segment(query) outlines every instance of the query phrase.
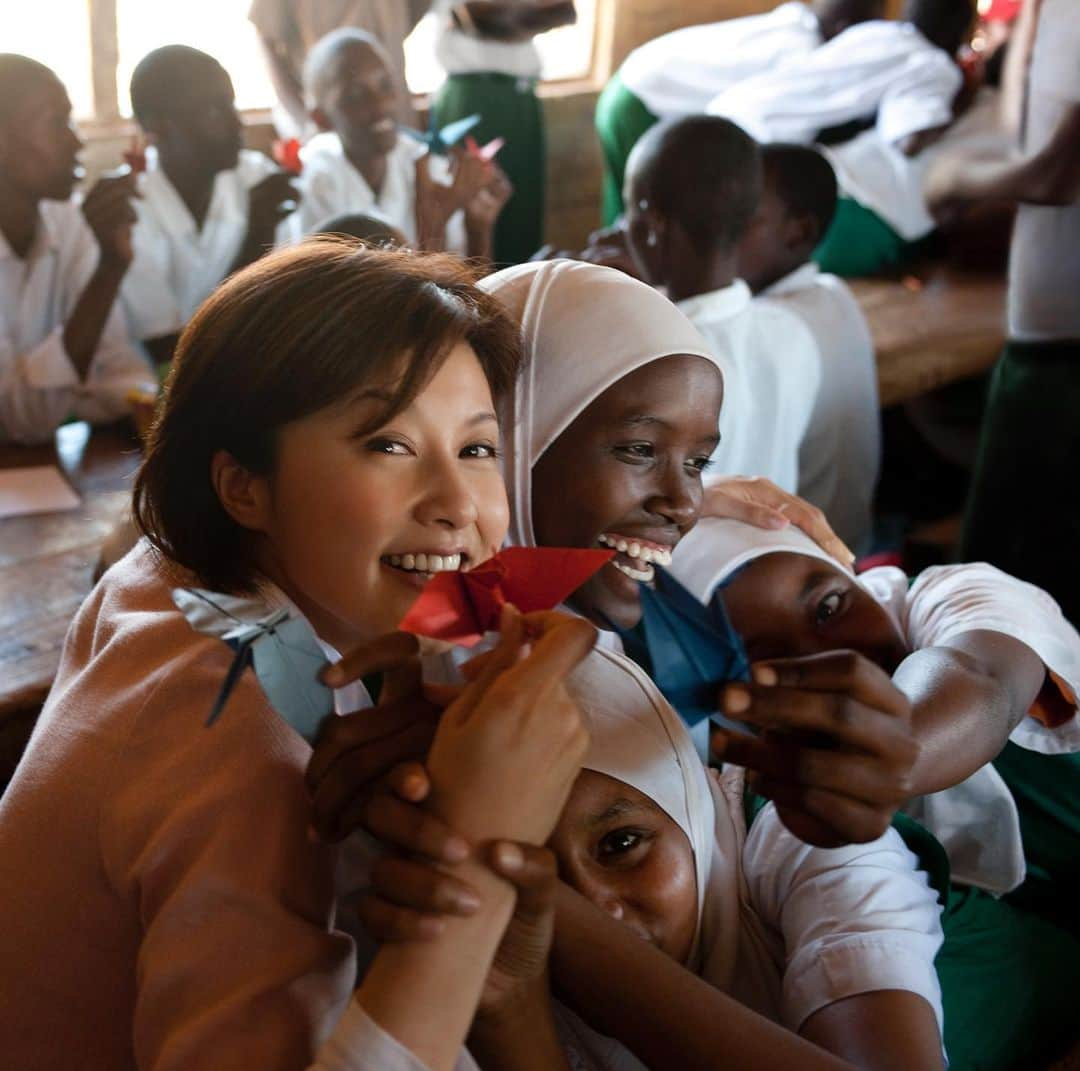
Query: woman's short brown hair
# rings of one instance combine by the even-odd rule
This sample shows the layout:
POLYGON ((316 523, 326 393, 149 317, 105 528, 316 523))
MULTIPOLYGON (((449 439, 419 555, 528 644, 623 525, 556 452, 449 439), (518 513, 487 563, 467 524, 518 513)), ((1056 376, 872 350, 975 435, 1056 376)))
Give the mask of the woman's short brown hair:
POLYGON ((475 350, 496 400, 511 386, 520 365, 519 331, 494 299, 475 288, 473 271, 455 257, 366 248, 345 240, 318 239, 269 255, 228 279, 198 310, 181 337, 134 489, 134 513, 138 526, 160 552, 193 573, 201 584, 211 589, 247 593, 257 584, 253 533, 236 523, 222 507, 211 481, 211 460, 222 449, 251 471, 264 475, 273 471, 277 433, 286 424, 346 400, 374 382, 393 384, 393 394, 372 430, 409 405, 457 343, 466 342, 475 350))

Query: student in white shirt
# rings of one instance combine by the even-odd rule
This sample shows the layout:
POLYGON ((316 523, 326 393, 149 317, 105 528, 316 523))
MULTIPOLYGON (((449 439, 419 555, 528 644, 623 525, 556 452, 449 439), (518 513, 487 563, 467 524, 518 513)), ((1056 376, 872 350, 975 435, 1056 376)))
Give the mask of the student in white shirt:
POLYGON ((750 288, 738 275, 737 247, 758 204, 762 184, 760 150, 753 140, 735 125, 718 117, 699 116, 660 124, 649 131, 636 146, 626 167, 627 241, 642 279, 662 288, 706 338, 724 369, 725 399, 714 462, 717 473, 763 476, 792 493, 799 482, 799 452, 810 425, 821 381, 821 361, 814 338, 799 317, 785 308, 753 302, 750 288))
POLYGON ((739 246, 739 272, 762 304, 774 304, 795 313, 813 333, 822 364, 822 383, 808 432, 800 447, 798 494, 824 511, 840 538, 859 553, 866 551, 871 533, 871 507, 880 464, 881 434, 876 365, 870 329, 851 291, 841 279, 821 272, 809 257, 831 223, 837 200, 837 180, 827 160, 816 149, 795 145, 777 144, 762 146, 764 188, 758 209, 739 246))
POLYGON ((459 150, 451 159, 428 151, 426 145, 400 131, 395 116, 397 94, 384 50, 372 36, 356 30, 339 30, 322 39, 310 52, 304 73, 313 119, 320 132, 301 151, 303 201, 289 223, 293 236, 310 233, 326 219, 344 213, 375 213, 402 232, 411 245, 472 256, 491 257, 494 225, 510 191, 499 169, 459 150))
POLYGON ((815 0, 811 3, 786 2, 765 13, 686 27, 658 37, 634 50, 606 86, 597 104, 596 125, 605 158, 604 223, 611 224, 623 209, 622 190, 627 157, 640 136, 658 120, 680 118, 704 112, 709 102, 726 88, 762 72, 774 72, 803 57, 850 26, 884 16, 884 0, 815 0))
POLYGON ((132 109, 149 143, 146 172, 137 178, 135 261, 121 292, 132 335, 142 342, 157 364, 169 361, 179 334, 200 304, 227 275, 258 258, 274 244, 276 229, 299 198, 291 177, 261 153, 242 149, 242 124, 235 107, 232 83, 224 68, 209 55, 187 46, 171 45, 152 51, 136 66, 131 83, 132 109))
POLYGON ((1075 567, 1075 549, 1080 538, 1080 511, 1044 490, 1051 486, 1071 487, 1080 458, 1080 373, 1080 154, 1080 20, 1071 0, 1029 0, 1021 15, 1003 85, 1003 114, 1023 117, 1022 129, 1009 129, 1015 149, 1008 157, 957 156, 930 177, 927 196, 938 216, 946 220, 957 206, 1007 200, 1020 204, 1010 250, 1007 345, 992 380, 962 542, 964 557, 979 556, 1043 587, 1056 597, 1071 622, 1080 623, 1080 574, 1075 567))
MULTIPOLYGON (((729 714, 759 727, 800 718, 806 728, 828 724, 839 703, 848 707, 845 724, 856 739, 878 720, 850 699, 899 689, 919 745, 905 809, 944 846, 957 890, 949 894, 944 961, 938 963, 945 991, 946 1048, 955 1068, 1042 1067, 1075 1026, 1072 980, 1080 947, 1076 934, 1077 767, 1063 762, 1080 750, 1080 637, 1048 594, 983 563, 930 568, 911 581, 899 570, 885 566, 854 577, 833 558, 794 531, 764 532, 736 522, 705 519, 681 542, 671 570, 703 603, 719 600, 754 662, 752 683, 728 686, 718 700, 729 714), (998 767, 1012 749, 1027 755, 1026 781, 1014 781, 1012 766, 998 767), (806 666, 832 664, 833 679, 809 686, 806 666), (1036 911, 1031 885, 1045 893, 1036 911), (1056 860, 1061 844, 1072 846, 1056 860)), ((756 786, 779 803, 803 799, 813 809, 836 807, 859 780, 823 777, 827 751, 817 760, 778 764, 756 786), (776 777, 789 780, 794 779, 777 794, 770 783, 776 777)), ((724 760, 739 761, 744 747, 759 750, 761 741, 736 743, 730 736, 722 743, 724 760)))
POLYGON ((127 392, 152 380, 150 370, 130 345, 115 298, 131 261, 132 185, 130 177, 102 179, 78 206, 69 200, 76 182, 81 141, 71 125, 70 102, 61 81, 45 66, 18 54, 0 54, 0 441, 43 442, 70 415, 99 423, 114 420, 128 413, 127 392))
POLYGON ((573 1, 555 3, 530 0, 460 3, 443 0, 433 6, 440 18, 435 54, 447 73, 446 81, 432 100, 432 116, 439 126, 476 114, 483 118, 472 134, 483 145, 498 137, 506 141, 497 158, 515 190, 497 222, 494 244, 495 260, 502 265, 527 261, 543 244, 546 173, 545 127, 542 110, 535 89, 541 73, 540 55, 532 38, 537 34, 573 22, 576 17, 573 1))

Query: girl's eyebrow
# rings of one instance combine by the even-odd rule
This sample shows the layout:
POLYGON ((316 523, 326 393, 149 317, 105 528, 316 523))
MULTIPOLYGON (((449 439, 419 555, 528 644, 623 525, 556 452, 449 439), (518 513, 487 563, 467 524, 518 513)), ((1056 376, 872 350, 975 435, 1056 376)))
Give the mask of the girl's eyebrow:
POLYGON ((467 422, 467 426, 472 427, 483 424, 490 423, 499 423, 495 412, 485 410, 475 413, 467 422))
POLYGON ((591 829, 611 821, 631 814, 643 812, 647 809, 640 804, 626 798, 619 798, 606 808, 603 812, 590 816, 587 824, 591 829))

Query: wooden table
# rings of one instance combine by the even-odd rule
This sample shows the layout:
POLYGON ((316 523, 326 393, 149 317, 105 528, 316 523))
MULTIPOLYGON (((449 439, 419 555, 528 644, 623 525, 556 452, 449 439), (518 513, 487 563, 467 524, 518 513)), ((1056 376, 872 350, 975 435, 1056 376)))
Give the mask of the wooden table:
POLYGON ((124 516, 130 500, 130 479, 139 461, 137 442, 115 429, 98 429, 91 433, 87 424, 72 424, 58 430, 55 444, 40 447, 0 446, 0 468, 57 464, 83 498, 77 510, 0 520, 0 720, 21 711, 32 711, 43 702, 55 676, 64 637, 77 609, 91 589, 93 573, 103 541, 116 522, 124 516))
POLYGON ((883 407, 903 402, 960 379, 972 377, 993 366, 1003 346, 1005 335, 1005 281, 1001 276, 977 274, 942 265, 917 270, 903 280, 851 280, 851 286, 869 323, 877 355, 880 399, 883 407))

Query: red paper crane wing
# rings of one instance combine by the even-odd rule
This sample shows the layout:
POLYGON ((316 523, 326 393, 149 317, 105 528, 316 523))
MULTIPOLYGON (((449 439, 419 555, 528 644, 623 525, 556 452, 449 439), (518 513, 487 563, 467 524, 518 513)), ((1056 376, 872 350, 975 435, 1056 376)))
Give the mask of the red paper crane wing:
POLYGON ((502 605, 508 601, 524 613, 553 609, 613 557, 613 551, 560 548, 508 548, 468 573, 442 573, 430 580, 399 626, 401 630, 471 647, 488 631, 497 628, 502 605))

